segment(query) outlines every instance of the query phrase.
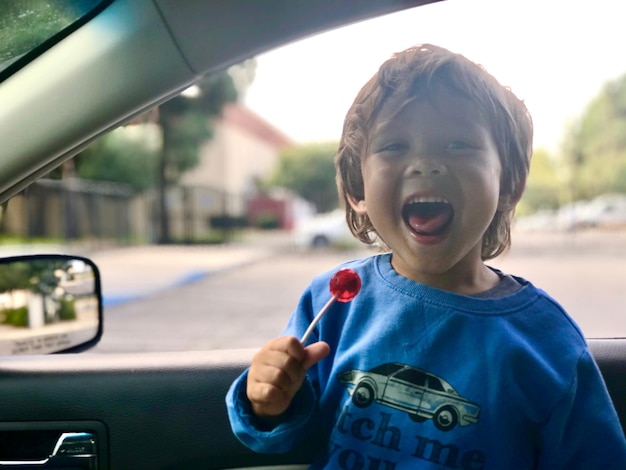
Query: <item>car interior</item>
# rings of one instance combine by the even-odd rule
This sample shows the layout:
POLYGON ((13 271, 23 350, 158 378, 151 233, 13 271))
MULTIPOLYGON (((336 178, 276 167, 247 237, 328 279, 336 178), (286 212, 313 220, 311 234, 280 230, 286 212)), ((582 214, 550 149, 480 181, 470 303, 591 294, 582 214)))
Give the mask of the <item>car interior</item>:
MULTIPOLYGON (((103 135, 186 90, 204 76, 293 41, 342 26, 432 3, 432 0, 319 0, 311 3, 288 0, 245 1, 175 0, 105 0, 83 2, 84 12, 77 22, 48 38, 30 52, 1 65, 0 80, 0 202, 4 203, 103 135)), ((94 316, 100 319, 89 340, 70 345, 63 343, 44 351, 62 354, 6 355, 0 359, 0 468, 181 469, 203 469, 306 466, 316 450, 314 441, 289 454, 261 455, 248 450, 231 433, 224 400, 230 384, 249 365, 254 349, 103 354, 82 353, 106 333, 106 315, 100 304, 94 316)), ((587 340, 601 371, 622 424, 626 431, 626 337, 617 336, 587 340)), ((101 296, 97 269, 94 265, 91 292, 101 296)))

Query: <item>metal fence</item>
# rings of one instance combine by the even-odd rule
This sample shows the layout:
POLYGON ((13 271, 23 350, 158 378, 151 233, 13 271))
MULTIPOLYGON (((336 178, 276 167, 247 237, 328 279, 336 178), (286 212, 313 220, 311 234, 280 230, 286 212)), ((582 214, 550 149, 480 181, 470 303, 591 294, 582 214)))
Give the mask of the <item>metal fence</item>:
MULTIPOLYGON (((49 238, 69 241, 76 240, 112 240, 118 243, 153 243, 160 239, 160 212, 156 190, 137 194, 126 185, 82 180, 74 178, 62 180, 40 179, 10 200, 0 220, 0 229, 5 234, 28 238, 49 238)), ((176 242, 197 242, 210 239, 216 229, 212 221, 235 220, 244 216, 245 206, 244 197, 225 194, 221 191, 204 187, 177 187, 169 190, 166 197, 171 239, 176 242)))

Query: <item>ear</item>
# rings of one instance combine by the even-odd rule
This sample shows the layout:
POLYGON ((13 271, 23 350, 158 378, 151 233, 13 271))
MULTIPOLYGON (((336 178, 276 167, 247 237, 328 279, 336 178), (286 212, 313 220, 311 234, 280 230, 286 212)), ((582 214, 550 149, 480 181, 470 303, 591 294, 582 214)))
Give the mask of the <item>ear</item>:
POLYGON ((516 206, 522 197, 525 188, 526 180, 525 179, 519 183, 514 193, 512 194, 501 194, 498 203, 497 211, 501 212, 507 212, 513 210, 516 206))
POLYGON ((365 215, 367 212, 366 204, 364 199, 357 200, 355 197, 349 194, 345 196, 347 200, 354 212, 360 215, 365 215))

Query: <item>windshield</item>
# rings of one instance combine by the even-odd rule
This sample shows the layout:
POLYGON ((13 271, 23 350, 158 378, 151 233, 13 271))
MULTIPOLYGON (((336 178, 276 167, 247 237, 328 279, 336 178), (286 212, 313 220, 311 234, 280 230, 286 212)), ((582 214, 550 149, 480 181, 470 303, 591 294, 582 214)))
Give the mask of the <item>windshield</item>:
MULTIPOLYGON (((23 0, 19 1, 6 1, 0 2, 0 79, 4 79, 8 74, 3 72, 22 57, 35 51, 45 49, 46 44, 66 31, 79 24, 104 1, 100 0, 58 0, 54 1, 36 0, 23 0)), ((13 72, 20 67, 15 67, 13 72)))

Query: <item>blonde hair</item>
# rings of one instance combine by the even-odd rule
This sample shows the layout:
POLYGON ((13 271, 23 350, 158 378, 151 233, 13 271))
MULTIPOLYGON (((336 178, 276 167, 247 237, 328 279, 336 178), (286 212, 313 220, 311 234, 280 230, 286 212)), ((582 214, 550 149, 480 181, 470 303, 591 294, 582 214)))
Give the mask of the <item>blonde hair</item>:
POLYGON ((503 86, 481 66, 460 55, 438 46, 422 44, 393 55, 363 87, 357 95, 344 120, 343 132, 335 159, 338 190, 345 203, 347 223, 353 235, 363 242, 370 244, 377 240, 377 233, 367 215, 356 214, 348 202, 348 196, 360 201, 364 198, 363 179, 361 171, 361 159, 366 155, 369 138, 368 133, 383 104, 392 99, 399 99, 400 106, 413 100, 418 94, 429 93, 434 83, 442 84, 470 99, 485 118, 496 144, 502 168, 500 185, 502 197, 509 198, 512 207, 497 211, 483 237, 482 248, 482 260, 490 259, 499 255, 510 246, 510 227, 515 205, 521 196, 529 169, 532 146, 533 127, 531 117, 524 103, 515 96, 509 88, 503 86))

